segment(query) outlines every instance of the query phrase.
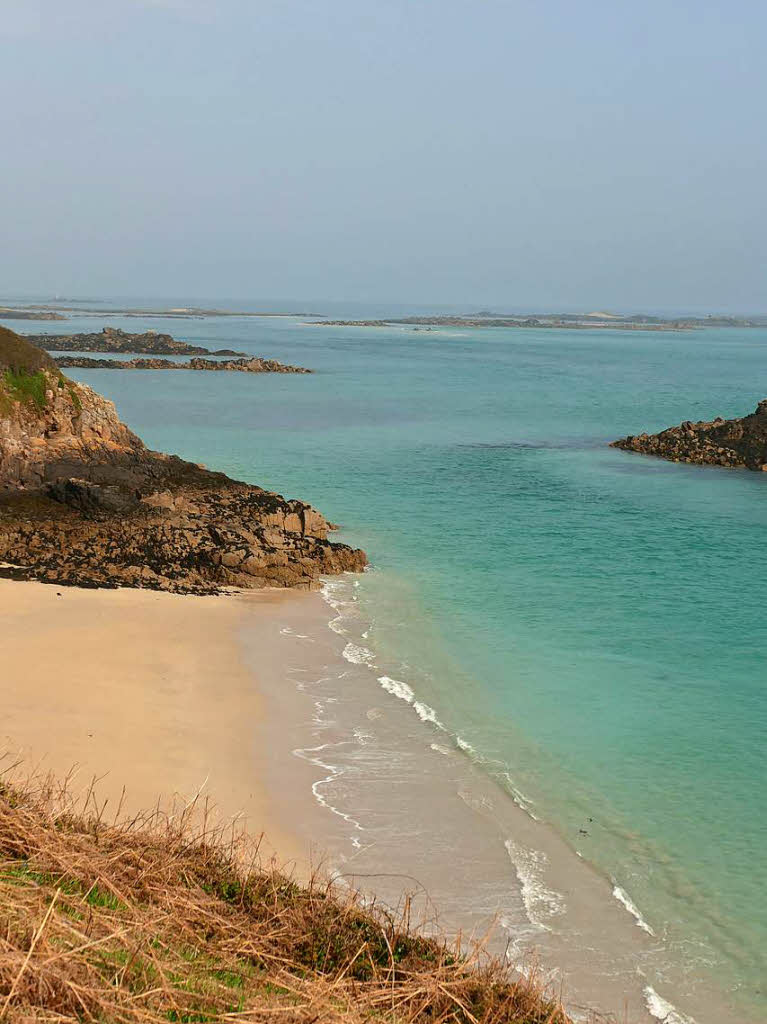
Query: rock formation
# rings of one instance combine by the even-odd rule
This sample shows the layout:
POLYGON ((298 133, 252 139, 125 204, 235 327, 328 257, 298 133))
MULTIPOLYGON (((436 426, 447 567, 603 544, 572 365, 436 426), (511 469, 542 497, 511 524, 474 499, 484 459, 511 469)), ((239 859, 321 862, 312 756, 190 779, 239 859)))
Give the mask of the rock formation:
POLYGON ((136 586, 186 593, 218 593, 223 587, 314 586, 321 574, 363 570, 367 559, 362 551, 327 541, 329 523, 311 506, 229 478, 173 456, 152 452, 119 420, 114 405, 84 385, 67 380, 49 356, 4 328, 0 328, 0 561, 13 567, 4 574, 59 583, 96 586, 136 586))
POLYGON ((228 349, 211 351, 203 347, 191 345, 174 339, 171 335, 149 331, 142 333, 128 333, 118 328, 104 327, 101 332, 57 335, 51 334, 27 335, 27 341, 49 351, 100 352, 127 353, 144 353, 154 355, 209 355, 245 357, 246 353, 228 349))
POLYGON ((727 420, 718 417, 714 421, 686 422, 653 435, 644 434, 623 438, 612 443, 613 447, 660 457, 673 461, 767 471, 767 399, 759 402, 754 413, 738 418, 727 420))
POLYGON ((258 357, 237 359, 212 360, 196 356, 185 363, 159 358, 140 358, 129 360, 102 359, 79 356, 64 356, 55 358, 56 364, 61 368, 164 370, 227 371, 235 371, 251 373, 312 373, 310 369, 281 363, 275 360, 258 357))

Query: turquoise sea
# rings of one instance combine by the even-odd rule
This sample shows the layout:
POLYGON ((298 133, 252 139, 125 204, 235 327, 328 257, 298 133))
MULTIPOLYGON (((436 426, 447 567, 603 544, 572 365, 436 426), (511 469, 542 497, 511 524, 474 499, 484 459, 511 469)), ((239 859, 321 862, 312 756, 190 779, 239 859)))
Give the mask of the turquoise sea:
MULTIPOLYGON (((682 421, 745 414, 767 395, 767 330, 718 329, 682 333, 554 330, 359 328, 307 326, 304 319, 106 320, 78 317, 65 324, 10 324, 23 332, 93 330, 107 322, 130 330, 157 329, 215 348, 228 346, 314 368, 313 376, 69 371, 116 401, 121 416, 153 447, 173 452, 313 504, 344 527, 340 539, 365 547, 375 568, 361 580, 360 599, 375 627, 371 641, 445 725, 473 748, 482 762, 616 884, 680 963, 712 977, 748 1021, 767 1020, 767 694, 767 474, 687 467, 609 449, 608 440, 682 421)), ((385 311, 333 307, 331 316, 376 316, 385 311)))

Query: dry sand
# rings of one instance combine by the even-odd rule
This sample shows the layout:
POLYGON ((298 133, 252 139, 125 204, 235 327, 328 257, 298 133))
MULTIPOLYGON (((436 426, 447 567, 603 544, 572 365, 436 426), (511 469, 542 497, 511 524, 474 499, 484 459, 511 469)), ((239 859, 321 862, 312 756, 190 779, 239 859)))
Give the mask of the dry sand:
MULTIPOLYGON (((134 812, 155 806, 160 796, 164 804, 210 794, 220 821, 239 817, 251 834, 266 833, 261 852, 285 865, 306 863, 305 844, 273 821, 274 797, 262 783, 264 757, 259 729, 263 708, 252 672, 243 664, 237 639, 244 620, 259 607, 286 599, 282 592, 266 591, 248 596, 247 602, 231 597, 187 597, 140 590, 84 590, 37 583, 0 580, 0 641, 2 704, 0 751, 5 754, 4 768, 20 756, 24 772, 53 772, 62 777, 76 767, 73 791, 86 793, 93 777, 98 776, 97 794, 116 810, 125 786, 124 811, 134 812)), ((300 600, 302 595, 289 594, 290 601, 300 600)))

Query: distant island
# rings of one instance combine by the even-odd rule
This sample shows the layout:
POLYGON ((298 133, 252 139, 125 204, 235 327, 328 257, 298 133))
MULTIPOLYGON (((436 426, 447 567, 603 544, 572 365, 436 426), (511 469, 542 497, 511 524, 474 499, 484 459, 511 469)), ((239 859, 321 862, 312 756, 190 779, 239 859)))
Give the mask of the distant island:
POLYGON ((677 426, 669 427, 657 434, 630 435, 612 443, 612 447, 679 462, 763 471, 767 471, 767 398, 759 402, 754 412, 741 418, 725 419, 718 417, 712 421, 684 422, 677 426))
POLYGON ((0 319, 26 320, 47 321, 62 321, 67 319, 66 317, 57 312, 51 311, 27 309, 22 309, 10 307, 0 307, 0 319))
POLYGON ((128 333, 118 328, 104 327, 100 332, 71 334, 49 334, 25 335, 28 341, 48 351, 102 352, 115 353, 136 353, 156 355, 175 355, 247 357, 247 353, 229 349, 211 350, 176 340, 171 335, 152 331, 141 333, 128 333))
MULTIPOLYGON (((50 303, 0 307, 0 318, 65 320, 67 318, 61 314, 68 313, 80 316, 103 316, 179 318, 250 317, 320 317, 324 314, 308 311, 239 311, 190 307, 154 308, 139 309, 127 307, 121 308, 91 308, 87 306, 64 305, 56 302, 50 303)), ((98 300, 88 300, 94 302, 98 300)))
POLYGON ((408 326, 416 328, 440 327, 479 328, 492 327, 585 330, 604 329, 630 331, 680 331, 714 327, 741 327, 746 328, 767 327, 767 318, 744 318, 724 316, 684 317, 667 319, 642 314, 628 315, 599 312, 584 314, 568 314, 504 315, 484 312, 471 315, 450 315, 416 316, 385 319, 311 321, 312 326, 363 327, 387 328, 393 326, 408 326))
POLYGON ((258 357, 249 358, 214 360, 198 357, 182 362, 159 358, 140 358, 127 360, 100 359, 81 356, 65 356, 54 359, 56 363, 61 369, 68 368, 137 370, 181 370, 204 371, 236 371, 250 373, 283 373, 304 374, 314 372, 307 368, 281 363, 275 360, 258 357))

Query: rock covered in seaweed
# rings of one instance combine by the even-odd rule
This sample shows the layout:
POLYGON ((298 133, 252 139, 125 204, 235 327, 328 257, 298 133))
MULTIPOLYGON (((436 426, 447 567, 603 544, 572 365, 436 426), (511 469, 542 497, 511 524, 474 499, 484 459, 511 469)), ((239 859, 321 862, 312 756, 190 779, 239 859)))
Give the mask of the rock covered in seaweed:
POLYGON ((741 418, 725 419, 718 417, 712 421, 684 422, 655 434, 632 435, 614 442, 611 446, 625 450, 651 455, 678 462, 767 471, 767 398, 759 402, 754 412, 741 418))

